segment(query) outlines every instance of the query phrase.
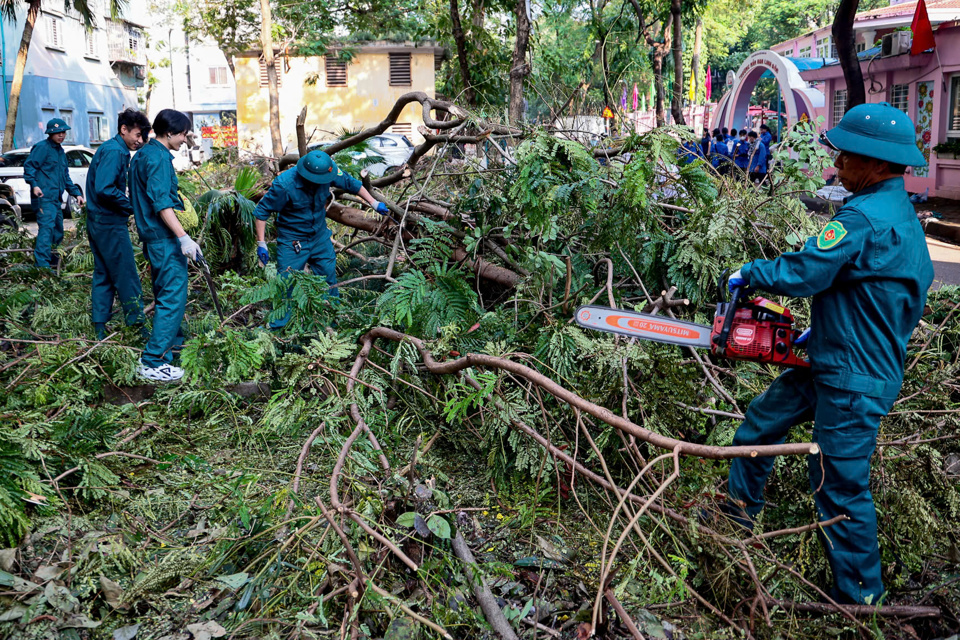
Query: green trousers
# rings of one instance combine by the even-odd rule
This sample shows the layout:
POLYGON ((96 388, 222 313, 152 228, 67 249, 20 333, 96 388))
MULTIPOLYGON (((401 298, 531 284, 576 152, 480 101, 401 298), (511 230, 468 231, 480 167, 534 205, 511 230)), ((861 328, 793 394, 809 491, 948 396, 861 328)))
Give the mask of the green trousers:
POLYGON ((60 198, 45 197, 41 199, 32 198, 32 205, 35 212, 38 225, 38 232, 35 240, 34 257, 36 266, 43 268, 50 268, 53 249, 62 242, 64 236, 63 217, 60 198))
MULTIPOLYGON (((293 241, 282 237, 277 239, 277 270, 279 277, 284 278, 292 271, 301 271, 309 264, 312 274, 320 276, 324 276, 329 287, 329 292, 332 297, 338 298, 336 266, 336 256, 332 241, 332 235, 328 227, 324 229, 309 240, 293 241)), ((290 320, 290 311, 284 317, 270 323, 270 328, 275 329, 283 328, 290 320)))
POLYGON ((143 351, 142 360, 144 366, 153 368, 172 363, 175 352, 183 345, 184 337, 181 326, 186 307, 188 286, 187 259, 181 252, 178 240, 174 238, 149 241, 144 243, 143 250, 151 266, 152 288, 155 300, 155 308, 151 334, 143 351))
POLYGON ((116 220, 95 220, 87 217, 87 232, 90 246, 94 259, 94 271, 92 280, 91 295, 92 323, 97 324, 106 323, 111 319, 114 300, 118 298, 127 326, 144 323, 141 283, 134 258, 133 249, 125 217, 116 216, 116 220))
MULTIPOLYGON (((837 389, 818 383, 811 371, 791 370, 779 376, 763 394, 752 401, 734 438, 733 445, 762 445, 783 443, 791 426, 814 420, 812 441, 818 443, 821 453, 808 457, 810 484, 820 522, 844 514, 850 519, 821 530, 819 534, 833 574, 833 597, 844 603, 877 603, 884 590, 882 582, 875 507, 869 486, 871 457, 875 448, 879 422, 892 406, 895 398, 875 398, 837 389)), ((750 518, 755 518, 764 506, 764 488, 775 458, 736 458, 731 465, 729 480, 729 496, 735 505, 742 506, 750 518)))

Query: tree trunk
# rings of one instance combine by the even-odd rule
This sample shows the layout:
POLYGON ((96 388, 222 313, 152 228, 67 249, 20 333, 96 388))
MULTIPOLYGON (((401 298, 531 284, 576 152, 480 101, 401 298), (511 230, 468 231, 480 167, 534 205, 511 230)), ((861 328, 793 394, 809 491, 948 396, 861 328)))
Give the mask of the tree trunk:
POLYGON ((652 68, 655 92, 655 115, 657 127, 666 125, 663 68, 664 59, 671 48, 671 33, 672 16, 667 16, 663 29, 664 43, 658 43, 652 36, 647 35, 646 39, 653 52, 652 57, 652 68))
POLYGON ((682 110, 684 94, 683 85, 682 40, 681 0, 671 0, 670 10, 673 23, 673 42, 672 46, 674 69, 674 87, 671 105, 671 110, 675 124, 684 126, 685 122, 682 110))
POLYGON ((847 89, 847 95, 846 110, 866 102, 866 96, 862 72, 856 52, 855 45, 855 36, 853 26, 860 0, 841 0, 836 12, 832 28, 833 39, 836 46, 847 89))
POLYGON ((526 59, 531 26, 529 14, 529 0, 516 0, 515 9, 517 25, 517 33, 510 73, 509 119, 511 124, 517 125, 522 121, 524 113, 523 86, 525 77, 532 71, 526 59))
POLYGON ((272 39, 272 18, 269 0, 260 0, 261 14, 261 43, 264 61, 266 68, 268 82, 269 104, 269 124, 272 146, 272 155, 278 159, 283 153, 283 149, 280 128, 280 121, 278 83, 272 39))
POLYGON ((2 149, 4 153, 13 149, 17 116, 24 73, 35 24, 41 5, 41 0, 31 0, 29 4, 25 23, 17 55, 11 89, 2 149))
MULTIPOLYGON (((691 75, 693 83, 695 95, 703 85, 700 75, 700 64, 702 44, 703 28, 703 24, 702 20, 698 18, 696 23, 691 66, 691 75)), ((706 96, 707 101, 709 101, 709 96, 706 96)))
POLYGON ((458 60, 464 90, 462 95, 465 102, 470 106, 476 106, 475 99, 475 93, 473 89, 469 67, 469 63, 467 55, 466 39, 462 28, 459 9, 457 0, 450 0, 450 9, 452 24, 452 34, 456 44, 458 60))

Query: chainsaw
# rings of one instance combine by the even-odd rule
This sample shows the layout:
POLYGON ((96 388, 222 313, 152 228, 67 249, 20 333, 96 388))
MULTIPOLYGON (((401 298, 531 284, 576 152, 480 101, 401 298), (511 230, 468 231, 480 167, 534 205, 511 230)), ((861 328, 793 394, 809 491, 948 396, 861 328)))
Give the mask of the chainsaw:
POLYGON ((802 331, 793 328, 794 317, 788 309, 762 297, 749 298, 750 290, 744 287, 735 288, 729 301, 725 301, 723 284, 712 327, 671 318, 598 306, 583 306, 577 309, 575 318, 580 327, 609 332, 629 337, 676 345, 709 349, 716 355, 738 360, 753 361, 783 367, 810 368, 810 362, 794 354, 794 343, 802 331))

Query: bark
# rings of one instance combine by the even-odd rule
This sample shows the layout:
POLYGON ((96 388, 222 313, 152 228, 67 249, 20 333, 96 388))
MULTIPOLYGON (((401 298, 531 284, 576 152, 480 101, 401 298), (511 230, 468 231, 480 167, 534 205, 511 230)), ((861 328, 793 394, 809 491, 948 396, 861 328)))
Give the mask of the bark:
POLYGON ((494 596, 479 574, 473 571, 477 563, 472 553, 459 531, 451 541, 451 546, 455 554, 463 563, 464 572, 471 586, 484 614, 494 631, 504 640, 517 640, 517 635, 506 619, 494 596))
POLYGON ((866 102, 866 96, 862 72, 856 52, 855 45, 855 36, 853 26, 860 0, 841 0, 836 12, 832 28, 833 41, 836 45, 839 59, 847 88, 847 97, 846 110, 866 102))
POLYGON ((299 157, 304 157, 307 153, 307 141, 305 131, 305 121, 307 114, 307 106, 304 106, 297 118, 295 124, 299 157))
POLYGON ((528 10, 528 0, 515 0, 515 14, 517 25, 517 34, 513 53, 510 73, 509 120, 512 125, 517 125, 522 121, 524 113, 523 87, 525 77, 529 75, 532 70, 526 60, 531 26, 528 10))
MULTIPOLYGON (((703 25, 702 20, 698 18, 695 29, 694 44, 692 56, 691 73, 696 93, 704 86, 700 74, 700 64, 702 47, 703 25)), ((709 101, 709 96, 706 96, 707 101, 709 101)))
POLYGON ((273 155, 278 158, 283 154, 283 149, 280 128, 280 121, 278 83, 272 37, 272 18, 269 0, 260 0, 261 14, 261 43, 264 61, 267 73, 269 101, 269 124, 273 155))
POLYGON ((4 153, 14 148, 14 140, 20 97, 28 54, 37 17, 41 7, 41 0, 31 0, 29 4, 26 19, 16 60, 9 99, 9 104, 2 148, 4 153))
POLYGON ((457 0, 450 0, 450 9, 452 24, 452 34, 456 44, 458 61, 463 87, 463 98, 466 103, 471 106, 475 106, 475 94, 472 84, 466 45, 466 38, 462 28, 459 9, 457 0))
POLYGON ((670 34, 672 21, 672 15, 668 16, 663 25, 664 42, 657 42, 653 36, 646 32, 642 15, 640 15, 641 27, 644 32, 646 41, 652 52, 652 70, 654 79, 655 95, 655 114, 657 126, 662 126, 666 125, 663 71, 663 60, 671 48, 671 38, 670 34))
POLYGON ((684 97, 682 51, 682 22, 681 18, 682 0, 671 0, 670 10, 673 23, 673 42, 672 49, 674 68, 674 87, 671 105, 671 110, 675 124, 684 126, 685 122, 682 110, 684 97))

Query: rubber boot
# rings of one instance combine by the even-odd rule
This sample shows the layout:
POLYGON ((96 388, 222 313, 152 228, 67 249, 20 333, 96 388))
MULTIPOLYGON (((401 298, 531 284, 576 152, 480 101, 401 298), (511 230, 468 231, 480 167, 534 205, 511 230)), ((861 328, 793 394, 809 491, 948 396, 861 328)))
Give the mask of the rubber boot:
POLYGON ((98 342, 103 340, 108 336, 106 329, 106 323, 94 323, 96 331, 96 335, 98 342))

